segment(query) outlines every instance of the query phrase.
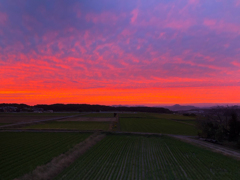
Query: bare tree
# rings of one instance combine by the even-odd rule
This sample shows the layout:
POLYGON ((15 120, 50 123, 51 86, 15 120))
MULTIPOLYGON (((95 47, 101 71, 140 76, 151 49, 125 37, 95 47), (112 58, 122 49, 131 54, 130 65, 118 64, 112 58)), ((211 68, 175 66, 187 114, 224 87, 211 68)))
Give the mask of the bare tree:
POLYGON ((238 114, 239 108, 234 106, 232 107, 226 106, 228 107, 218 107, 210 109, 204 114, 206 115, 197 118, 198 123, 198 127, 200 131, 199 136, 206 138, 214 139, 215 140, 219 142, 222 141, 226 140, 231 141, 235 141, 240 143, 240 120, 238 114))

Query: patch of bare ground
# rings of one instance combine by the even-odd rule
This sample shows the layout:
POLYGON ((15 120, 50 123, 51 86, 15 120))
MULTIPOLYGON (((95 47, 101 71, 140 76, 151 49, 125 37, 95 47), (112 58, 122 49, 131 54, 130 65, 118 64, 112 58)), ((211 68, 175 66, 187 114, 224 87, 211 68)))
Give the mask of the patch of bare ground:
POLYGON ((96 132, 84 141, 78 144, 71 149, 65 153, 60 155, 60 156, 54 158, 48 163, 44 165, 38 167, 30 173, 27 174, 19 178, 14 179, 17 180, 50 180, 54 178, 55 177, 67 167, 69 166, 79 157, 98 142, 102 140, 106 135, 99 132, 96 132))
POLYGON ((115 116, 114 118, 103 118, 89 117, 72 117, 74 118, 69 118, 61 120, 57 120, 60 121, 78 121, 93 122, 111 122, 116 120, 115 116))
POLYGON ((240 160, 240 151, 233 149, 231 149, 222 145, 216 144, 209 142, 204 141, 193 137, 188 136, 176 135, 167 135, 178 139, 179 139, 185 142, 193 144, 198 146, 203 147, 212 151, 220 153, 224 155, 226 155, 234 158, 235 159, 240 160))

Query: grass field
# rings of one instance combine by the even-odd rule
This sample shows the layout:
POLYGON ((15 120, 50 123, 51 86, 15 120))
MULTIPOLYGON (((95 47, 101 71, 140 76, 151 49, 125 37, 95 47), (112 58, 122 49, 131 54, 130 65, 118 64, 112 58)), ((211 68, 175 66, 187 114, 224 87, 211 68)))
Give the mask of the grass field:
POLYGON ((110 117, 105 118, 107 117, 86 117, 78 116, 76 117, 72 117, 61 120, 58 121, 80 121, 95 122, 109 122, 114 121, 117 119, 113 117, 109 118, 110 117))
POLYGON ((85 114, 80 117, 92 117, 107 118, 114 117, 114 113, 92 113, 88 114, 85 114))
POLYGON ((240 175, 240 162, 227 157, 180 141, 169 137, 150 137, 138 136, 116 135, 109 135, 96 145, 85 154, 82 156, 73 164, 62 172, 56 179, 64 179, 68 180, 81 179, 167 179, 201 179, 239 179, 240 175))
POLYGON ((151 113, 141 113, 137 112, 139 113, 121 113, 117 114, 120 116, 118 117, 126 118, 141 117, 141 118, 146 117, 151 117, 155 114, 151 113))
POLYGON ((62 116, 60 117, 64 116, 79 115, 82 113, 66 113, 68 112, 64 113, 57 112, 55 113, 40 113, 28 112, 20 113, 22 112, 18 113, 2 113, 1 111, 0 116, 0 117, 5 116, 16 116, 14 117, 21 116, 25 116, 23 117, 30 116, 49 116, 47 117, 52 116, 62 116))
POLYGON ((15 178, 23 175, 33 170, 39 165, 44 164, 48 162, 54 157, 59 155, 65 152, 76 144, 79 143, 88 137, 90 134, 86 133, 82 134, 78 133, 27 133, 23 132, 19 133, 0 132, 0 173, 0 179, 6 180, 15 178))
POLYGON ((108 130, 110 125, 109 122, 90 122, 72 121, 52 121, 50 122, 49 122, 41 124, 37 124, 23 127, 23 129, 69 129, 86 130, 108 130))
POLYGON ((178 120, 178 122, 180 122, 190 124, 196 126, 197 125, 197 121, 195 120, 178 120))
POLYGON ((179 122, 168 119, 154 118, 120 118, 120 126, 122 131, 131 132, 141 132, 160 133, 172 134, 189 135, 197 135, 197 129, 193 126, 179 122))
POLYGON ((28 122, 47 119, 58 117, 69 116, 75 115, 77 115, 80 113, 0 113, 0 123, 13 123, 24 122, 28 122))
POLYGON ((196 118, 197 117, 186 116, 179 114, 158 114, 154 113, 156 114, 148 114, 151 115, 153 117, 155 117, 163 119, 167 119, 180 120, 195 120, 196 118))
POLYGON ((8 123, 0 123, 0 126, 10 124, 8 123))
POLYGON ((180 114, 170 114, 160 113, 162 114, 156 113, 119 113, 119 117, 126 118, 134 118, 132 117, 139 118, 152 118, 169 119, 186 120, 193 120, 197 119, 195 117, 185 116, 184 116, 180 114))

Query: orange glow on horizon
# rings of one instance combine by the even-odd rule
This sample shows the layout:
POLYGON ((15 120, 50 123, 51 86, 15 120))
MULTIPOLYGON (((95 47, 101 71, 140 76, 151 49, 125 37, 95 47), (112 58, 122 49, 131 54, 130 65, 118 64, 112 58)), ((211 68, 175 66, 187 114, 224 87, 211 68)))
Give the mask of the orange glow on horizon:
POLYGON ((0 94, 2 103, 25 103, 30 105, 41 104, 67 103, 86 104, 119 105, 117 104, 130 105, 153 105, 151 106, 162 104, 183 104, 206 103, 240 103, 240 96, 238 92, 240 92, 240 87, 219 87, 195 88, 191 87, 189 88, 172 88, 132 89, 108 89, 104 88, 92 89, 60 89, 57 91, 44 89, 42 90, 22 91, 0 90, 0 94))

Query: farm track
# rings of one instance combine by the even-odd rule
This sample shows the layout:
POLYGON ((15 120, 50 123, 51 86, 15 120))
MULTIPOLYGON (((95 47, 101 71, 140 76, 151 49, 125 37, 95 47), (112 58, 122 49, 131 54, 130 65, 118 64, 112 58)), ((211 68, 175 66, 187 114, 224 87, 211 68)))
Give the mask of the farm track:
POLYGON ((29 125, 41 123, 51 121, 61 120, 71 118, 77 117, 85 115, 86 114, 82 114, 78 115, 66 116, 59 117, 49 118, 47 119, 34 121, 22 122, 10 124, 0 126, 0 129, 9 128, 20 127, 29 125))
POLYGON ((199 146, 204 147, 215 152, 216 152, 229 156, 233 157, 239 160, 240 160, 240 151, 235 150, 231 149, 228 148, 217 144, 215 144, 201 140, 194 138, 196 137, 189 136, 175 135, 171 135, 169 134, 167 135, 181 140, 185 142, 193 144, 199 146))
POLYGON ((100 141, 105 137, 105 135, 97 132, 90 136, 85 140, 76 145, 65 153, 58 156, 54 158, 48 163, 44 165, 38 167, 30 173, 27 174, 19 178, 15 179, 16 180, 20 180, 39 179, 50 180, 54 178, 56 176, 62 171, 73 163, 79 156, 83 154, 90 148, 100 141))
POLYGON ((54 157, 56 157, 65 152, 66 152, 75 145, 79 143, 87 138, 92 134, 88 133, 30 133, 24 132, 20 133, 12 132, 11 133, 7 132, 0 132, 0 155, 1 153, 0 160, 0 179, 8 180, 19 177, 33 170, 38 166, 48 163, 54 157))

